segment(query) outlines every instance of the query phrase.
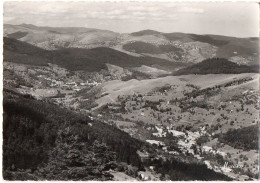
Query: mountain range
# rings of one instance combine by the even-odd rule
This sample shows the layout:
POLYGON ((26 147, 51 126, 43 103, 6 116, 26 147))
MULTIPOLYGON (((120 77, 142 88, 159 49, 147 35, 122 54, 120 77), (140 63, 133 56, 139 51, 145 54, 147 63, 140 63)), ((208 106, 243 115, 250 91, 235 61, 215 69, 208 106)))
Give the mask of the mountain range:
POLYGON ((40 27, 29 24, 14 25, 4 24, 4 60, 9 61, 30 64, 42 65, 49 63, 54 63, 73 70, 97 71, 105 67, 106 63, 123 67, 139 67, 143 65, 149 66, 169 71, 176 71, 190 65, 195 64, 210 58, 223 58, 240 65, 257 65, 258 47, 258 38, 241 38, 213 35, 200 35, 180 33, 164 33, 151 30, 145 30, 128 34, 124 33, 118 33, 106 30, 77 27, 40 27))

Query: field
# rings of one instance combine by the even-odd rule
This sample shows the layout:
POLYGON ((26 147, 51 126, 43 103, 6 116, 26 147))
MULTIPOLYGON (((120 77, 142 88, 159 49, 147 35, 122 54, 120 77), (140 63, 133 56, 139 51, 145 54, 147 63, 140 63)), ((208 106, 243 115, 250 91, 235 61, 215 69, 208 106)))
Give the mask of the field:
MULTIPOLYGON (((106 93, 107 95, 97 100, 97 103, 101 105, 108 102, 115 101, 117 97, 130 94, 142 94, 147 93, 158 87, 162 87, 166 85, 172 86, 176 84, 176 90, 174 90, 170 93, 169 97, 163 96, 169 99, 174 92, 174 97, 179 97, 183 96, 181 92, 185 90, 184 87, 188 84, 192 84, 197 86, 203 89, 209 87, 211 87, 237 79, 245 77, 249 77, 254 76, 256 82, 257 77, 256 74, 242 74, 238 75, 230 74, 224 75, 226 74, 221 74, 215 75, 211 74, 209 75, 193 75, 173 76, 169 76, 161 78, 145 80, 132 80, 125 82, 116 80, 107 82, 102 85, 103 90, 101 91, 105 94, 106 93)), ((252 86, 257 87, 253 82, 252 86)))

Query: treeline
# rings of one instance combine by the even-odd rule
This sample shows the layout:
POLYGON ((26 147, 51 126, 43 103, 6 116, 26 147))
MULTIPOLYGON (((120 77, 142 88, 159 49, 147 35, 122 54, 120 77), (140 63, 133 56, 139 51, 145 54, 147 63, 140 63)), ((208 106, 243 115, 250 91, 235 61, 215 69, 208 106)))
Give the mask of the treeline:
POLYGON ((219 93, 222 87, 224 88, 227 87, 237 85, 239 85, 246 82, 253 80, 253 78, 249 77, 245 77, 245 78, 234 80, 223 84, 217 85, 213 86, 215 87, 210 87, 203 89, 200 90, 198 89, 193 90, 192 92, 186 93, 183 95, 190 98, 191 97, 196 98, 197 96, 204 95, 208 97, 213 96, 219 93))

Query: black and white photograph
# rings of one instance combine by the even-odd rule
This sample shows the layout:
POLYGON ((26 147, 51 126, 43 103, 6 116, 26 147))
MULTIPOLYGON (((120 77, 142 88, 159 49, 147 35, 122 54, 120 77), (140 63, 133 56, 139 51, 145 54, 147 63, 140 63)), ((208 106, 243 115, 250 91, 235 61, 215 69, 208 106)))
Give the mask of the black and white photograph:
POLYGON ((3 6, 3 19, 2 102, 2 180, 44 181, 221 181, 258 181, 259 173, 259 37, 259 4, 255 2, 212 2, 106 1, 4 1, 3 6))

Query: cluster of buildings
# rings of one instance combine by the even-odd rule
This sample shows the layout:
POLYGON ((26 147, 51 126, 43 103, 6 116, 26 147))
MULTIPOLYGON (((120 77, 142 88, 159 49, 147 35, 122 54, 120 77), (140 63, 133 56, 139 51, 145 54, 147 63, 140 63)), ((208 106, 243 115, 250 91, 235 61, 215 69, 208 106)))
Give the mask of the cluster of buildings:
POLYGON ((84 87, 85 86, 96 86, 100 84, 101 83, 95 82, 97 81, 91 82, 87 82, 89 81, 83 82, 74 82, 76 81, 68 82, 64 81, 60 79, 57 79, 59 80, 49 78, 43 75, 39 75, 37 76, 40 80, 40 81, 41 84, 45 83, 46 86, 54 87, 58 87, 65 90, 71 90, 78 91, 84 87))

